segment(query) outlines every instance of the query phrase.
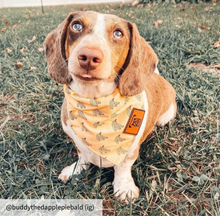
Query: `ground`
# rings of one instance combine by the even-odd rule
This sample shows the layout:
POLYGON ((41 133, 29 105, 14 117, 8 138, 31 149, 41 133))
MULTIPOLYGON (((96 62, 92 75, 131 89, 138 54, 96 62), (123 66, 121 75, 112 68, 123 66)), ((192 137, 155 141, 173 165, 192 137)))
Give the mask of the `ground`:
POLYGON ((1 81, 0 94, 0 198, 29 198, 64 199, 99 198, 104 200, 104 215, 219 215, 220 209, 220 148, 218 136, 219 118, 220 84, 219 80, 220 76, 218 71, 203 71, 188 67, 189 63, 199 62, 211 66, 220 63, 220 49, 214 45, 220 39, 220 3, 200 3, 195 5, 185 2, 178 5, 165 3, 135 6, 114 4, 108 5, 43 7, 46 14, 42 14, 41 7, 29 8, 13 8, 0 10, 0 77, 1 81), (62 168, 77 160, 76 150, 61 129, 60 118, 60 111, 63 97, 62 86, 55 83, 47 74, 47 65, 42 49, 44 40, 47 34, 61 23, 68 13, 76 10, 94 10, 105 13, 112 13, 136 23, 142 36, 146 39, 153 48, 158 56, 159 62, 158 68, 161 75, 167 79, 174 87, 177 93, 178 114, 173 123, 163 127, 156 128, 152 134, 143 144, 140 151, 140 155, 132 168, 132 172, 135 182, 140 189, 140 196, 134 203, 122 204, 112 194, 113 169, 100 169, 94 166, 88 170, 64 184, 57 179, 62 168))

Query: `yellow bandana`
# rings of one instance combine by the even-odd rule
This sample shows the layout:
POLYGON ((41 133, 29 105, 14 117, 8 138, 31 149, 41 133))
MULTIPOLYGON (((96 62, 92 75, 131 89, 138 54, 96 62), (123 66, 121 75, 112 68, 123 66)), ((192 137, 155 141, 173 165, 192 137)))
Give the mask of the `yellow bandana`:
POLYGON ((133 97, 127 97, 121 95, 118 88, 110 95, 94 99, 84 98, 75 93, 66 85, 64 85, 64 91, 67 102, 67 109, 69 122, 73 131, 84 144, 91 150, 100 156, 103 157, 117 165, 120 165, 123 161, 129 149, 133 143, 140 128, 144 114, 144 103, 142 95, 141 93, 133 97), (143 114, 142 119, 136 118, 137 116, 134 111, 141 111, 143 114), (133 128, 138 130, 133 134, 128 130, 133 128), (133 121, 132 126, 129 122, 133 121), (141 109, 143 110, 136 110, 141 109))

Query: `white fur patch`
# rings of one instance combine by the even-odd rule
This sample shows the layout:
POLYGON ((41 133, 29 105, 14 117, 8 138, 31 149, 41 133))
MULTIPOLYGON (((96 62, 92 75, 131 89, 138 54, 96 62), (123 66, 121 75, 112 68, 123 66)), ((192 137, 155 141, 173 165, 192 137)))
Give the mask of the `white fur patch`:
POLYGON ((103 14, 98 14, 96 25, 95 25, 93 30, 93 34, 96 34, 102 36, 104 39, 104 37, 106 30, 106 25, 105 21, 104 16, 103 14))
POLYGON ((159 75, 159 71, 157 67, 154 72, 155 73, 159 75))
POLYGON ((174 118, 175 113, 174 104, 171 104, 170 108, 162 115, 160 116, 157 122, 157 125, 162 126, 163 126, 167 123, 174 118))
MULTIPOLYGON (((74 92, 83 97, 90 98, 94 98, 103 97, 113 93, 116 87, 116 83, 114 81, 110 82, 102 81, 97 82, 97 85, 95 85, 83 84, 74 80, 68 85, 74 92)), ((74 77, 72 78, 74 79, 74 77)))

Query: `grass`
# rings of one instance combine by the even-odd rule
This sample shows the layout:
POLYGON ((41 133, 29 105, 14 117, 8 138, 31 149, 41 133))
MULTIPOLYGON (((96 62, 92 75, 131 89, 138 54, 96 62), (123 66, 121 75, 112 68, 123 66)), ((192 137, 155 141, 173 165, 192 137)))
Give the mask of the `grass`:
POLYGON ((77 159, 76 151, 70 141, 61 129, 60 118, 60 111, 63 98, 62 86, 55 83, 47 74, 47 65, 43 52, 39 51, 47 34, 56 27, 71 11, 83 10, 85 6, 71 6, 45 7, 45 14, 41 13, 41 7, 29 8, 13 8, 0 10, 0 29, 7 28, 0 35, 0 145, 1 152, 0 159, 0 198, 15 198, 76 199, 84 198, 89 199, 100 198, 104 200, 104 215, 207 215, 218 216, 220 211, 220 146, 217 137, 217 117, 219 113, 220 89, 219 74, 200 71, 186 67, 189 62, 201 62, 208 65, 212 65, 220 62, 220 48, 214 48, 214 43, 219 40, 220 12, 220 4, 200 3, 193 8, 188 4, 184 4, 180 7, 176 7, 172 4, 155 4, 144 7, 131 7, 127 5, 90 5, 87 9, 107 13, 112 13, 136 23, 142 36, 149 42, 159 57, 159 71, 174 87, 177 93, 178 115, 173 123, 161 128, 157 128, 152 134, 142 145, 140 155, 132 169, 132 173, 136 183, 140 190, 140 196, 135 203, 127 205, 119 202, 112 194, 113 169, 100 169, 94 166, 66 183, 61 183, 57 178, 62 168, 70 164, 77 159), (162 25, 154 28, 153 23, 159 19, 163 21, 162 25), (201 22, 211 29, 205 30, 199 26, 201 22), (23 64, 19 69, 16 65, 17 61, 23 64), (201 33, 197 32, 200 27, 201 33), (35 35, 36 39, 31 41, 35 35), (36 66, 34 70, 29 69, 36 66), (11 27, 17 24, 16 28, 11 27), (9 25, 4 24, 8 21, 9 25))

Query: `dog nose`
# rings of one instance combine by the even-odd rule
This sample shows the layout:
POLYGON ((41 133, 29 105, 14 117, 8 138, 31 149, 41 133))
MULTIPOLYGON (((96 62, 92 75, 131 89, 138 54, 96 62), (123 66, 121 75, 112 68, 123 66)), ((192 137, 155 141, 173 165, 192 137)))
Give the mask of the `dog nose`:
POLYGON ((83 48, 79 50, 78 55, 78 60, 81 67, 87 70, 93 70, 97 68, 101 63, 103 59, 103 54, 99 49, 95 49, 83 48))

